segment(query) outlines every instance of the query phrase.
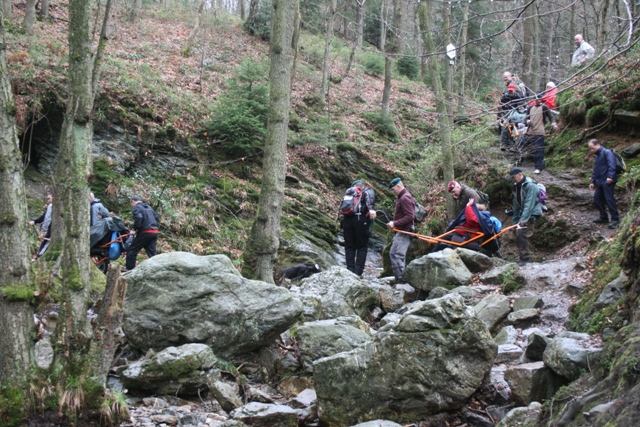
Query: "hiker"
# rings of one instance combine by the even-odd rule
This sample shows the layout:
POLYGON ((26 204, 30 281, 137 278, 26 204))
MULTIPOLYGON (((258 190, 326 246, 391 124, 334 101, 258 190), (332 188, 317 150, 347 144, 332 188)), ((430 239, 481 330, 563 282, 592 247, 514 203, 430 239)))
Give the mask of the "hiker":
POLYGON ((542 208, 539 199, 539 186, 530 178, 525 176, 522 169, 518 167, 513 167, 510 172, 508 177, 514 181, 513 214, 512 219, 513 223, 519 225, 516 229, 516 238, 519 251, 520 260, 519 265, 523 265, 532 261, 529 249, 528 240, 533 234, 536 222, 542 214, 542 208))
POLYGON ((575 34, 574 41, 576 48, 573 54, 571 64, 572 67, 578 67, 584 65, 585 61, 593 58, 595 54, 595 49, 588 43, 584 40, 582 34, 575 34))
POLYGON ((136 236, 128 248, 126 256, 126 269, 129 271, 135 268, 137 254, 144 248, 148 257, 150 258, 156 255, 156 247, 158 236, 158 227, 159 215, 146 203, 141 200, 140 196, 135 195, 130 198, 134 220, 133 230, 129 232, 136 236))
MULTIPOLYGON (((475 203, 477 199, 471 198, 468 199, 463 211, 461 211, 458 217, 451 224, 447 231, 453 230, 456 232, 446 235, 443 239, 452 241, 457 243, 461 243, 476 236, 473 231, 483 233, 479 218, 480 212, 487 210, 484 205, 475 203)), ((463 246, 467 249, 478 251, 480 250, 480 244, 483 238, 463 246)), ((437 252, 451 246, 440 241, 431 252, 437 252)))
POLYGON ((542 96, 542 103, 546 105, 553 113, 555 109, 555 100, 558 89, 553 81, 551 81, 546 84, 546 90, 542 96))
POLYGON ((33 260, 34 261, 45 253, 49 245, 51 234, 52 205, 53 198, 52 193, 47 193, 47 203, 41 216, 29 222, 29 225, 41 224, 40 228, 40 232, 38 238, 42 240, 39 248, 33 260))
MULTIPOLYGON (((387 223, 387 227, 391 229, 395 229, 408 232, 412 231, 415 217, 415 202, 412 196, 404 186, 401 178, 395 178, 389 183, 389 187, 397 197, 394 214, 394 220, 387 223)), ((395 279, 396 284, 402 283, 406 283, 402 276, 405 267, 406 255, 408 249, 411 242, 411 236, 405 233, 399 232, 395 232, 389 254, 392 269, 395 279)))
POLYGON ((527 108, 527 124, 528 128, 526 136, 523 142, 524 146, 531 147, 531 153, 533 157, 535 167, 534 174, 539 174, 544 168, 545 127, 547 121, 551 123, 553 131, 557 131, 558 127, 553 116, 550 111, 549 107, 543 104, 540 96, 536 94, 535 105, 527 108))
POLYGON ((90 192, 90 226, 96 225, 99 220, 104 219, 110 216, 109 210, 105 208, 100 199, 95 198, 94 193, 90 192))
POLYGON ((321 271, 321 266, 317 263, 312 265, 308 265, 302 264, 294 266, 281 270, 280 275, 283 278, 293 280, 306 278, 321 271))
POLYGON ((342 223, 345 245, 345 258, 347 269, 359 276, 363 275, 368 249, 368 243, 370 235, 370 227, 376 217, 376 212, 374 208, 375 195, 372 189, 365 187, 363 180, 357 179, 352 183, 352 187, 347 190, 346 194, 353 198, 351 202, 356 201, 356 205, 351 207, 352 212, 348 213, 340 212, 344 214, 342 223))
POLYGON ((447 187, 448 192, 451 193, 456 202, 457 211, 459 212, 464 209, 467 205, 470 199, 473 199, 479 202, 481 199, 477 192, 473 189, 465 185, 459 183, 455 181, 450 181, 447 187))
POLYGON ((501 151, 505 151, 509 150, 513 151, 514 137, 521 138, 526 129, 526 120, 527 112, 524 104, 520 104, 517 108, 512 110, 502 118, 502 124, 503 128, 501 138, 501 151))
POLYGON ((511 74, 511 73, 507 71, 503 73, 503 80, 508 91, 508 87, 511 83, 516 86, 516 90, 521 97, 526 97, 530 95, 530 91, 522 81, 518 77, 511 74))
POLYGON ((595 190, 594 195, 594 202, 600 214, 599 218, 595 219, 594 223, 602 224, 609 223, 609 228, 614 229, 619 226, 619 215, 614 194, 615 186, 617 181, 616 166, 616 160, 612 151, 603 147, 597 139, 591 139, 588 143, 588 150, 595 155, 594 167, 589 186, 590 190, 595 190), (609 222, 609 217, 605 208, 605 204, 608 207, 611 218, 611 222, 609 222))

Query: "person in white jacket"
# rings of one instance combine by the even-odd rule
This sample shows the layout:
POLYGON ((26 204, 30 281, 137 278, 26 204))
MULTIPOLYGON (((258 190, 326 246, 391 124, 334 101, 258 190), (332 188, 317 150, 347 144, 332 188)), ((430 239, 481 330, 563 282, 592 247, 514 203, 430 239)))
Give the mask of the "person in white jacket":
POLYGON ((595 50, 590 44, 586 42, 581 34, 576 34, 574 40, 576 47, 572 57, 571 67, 578 67, 584 65, 585 61, 593 58, 595 54, 595 50))

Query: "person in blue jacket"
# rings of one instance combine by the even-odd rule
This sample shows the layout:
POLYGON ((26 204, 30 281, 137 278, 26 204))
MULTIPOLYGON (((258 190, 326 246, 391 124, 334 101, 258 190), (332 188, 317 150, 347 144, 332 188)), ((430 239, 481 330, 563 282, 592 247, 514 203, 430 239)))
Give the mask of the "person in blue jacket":
POLYGON ((594 195, 594 202, 600 214, 599 218, 595 219, 593 223, 600 223, 604 224, 609 223, 609 228, 614 229, 619 226, 619 216, 614 195, 615 185, 617 181, 616 166, 616 160, 613 152, 603 147, 597 139, 591 139, 588 143, 589 152, 595 155, 594 167, 589 187, 591 190, 595 190, 594 195), (604 205, 608 207, 611 218, 611 222, 604 205))

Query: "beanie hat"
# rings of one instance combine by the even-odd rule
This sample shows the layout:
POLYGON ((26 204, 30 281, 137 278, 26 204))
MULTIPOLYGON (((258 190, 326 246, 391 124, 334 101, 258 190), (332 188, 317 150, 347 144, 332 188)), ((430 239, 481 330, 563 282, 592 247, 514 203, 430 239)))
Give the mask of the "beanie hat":
POLYGON ((456 185, 458 185, 459 184, 455 181, 450 181, 447 188, 450 193, 452 192, 456 185))
POLYGON ((397 185, 401 182, 402 182, 401 178, 397 177, 397 178, 392 179, 389 184, 389 187, 390 189, 397 185))
POLYGON ((513 167, 509 173, 509 177, 511 180, 514 176, 523 172, 521 168, 517 167, 513 167))
POLYGON ((556 86, 554 82, 551 81, 547 83, 546 86, 548 88, 555 88, 556 86))
POLYGON ((515 84, 512 83, 507 86, 507 90, 514 90, 514 92, 517 88, 515 84))
POLYGON ((353 181, 352 186, 356 186, 358 184, 364 184, 363 180, 359 179, 355 179, 357 180, 353 181))

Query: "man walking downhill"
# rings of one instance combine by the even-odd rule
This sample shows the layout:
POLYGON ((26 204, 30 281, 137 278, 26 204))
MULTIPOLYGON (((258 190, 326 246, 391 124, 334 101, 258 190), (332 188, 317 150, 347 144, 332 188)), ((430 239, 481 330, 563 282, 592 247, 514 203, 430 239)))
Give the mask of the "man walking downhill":
POLYGON ((110 216, 110 212, 102 203, 100 199, 95 198, 94 193, 90 192, 90 226, 97 224, 99 220, 104 219, 110 216))
POLYGON ((357 180, 352 183, 352 187, 346 193, 358 193, 360 197, 358 205, 353 213, 349 215, 345 215, 342 221, 345 244, 345 258, 347 269, 359 276, 363 275, 368 249, 368 243, 370 235, 370 227, 376 217, 376 213, 374 207, 374 192, 370 188, 366 188, 362 180, 357 180))
MULTIPOLYGON (((404 186, 400 178, 395 178, 390 182, 389 187, 397 197, 394 215, 394 220, 388 223, 387 227, 391 229, 395 228, 404 231, 412 231, 415 217, 415 202, 412 196, 404 186)), ((405 233, 395 232, 389 254, 392 269, 396 283, 406 283, 403 278, 402 274, 405 268, 406 254, 411 242, 411 236, 405 233)))
POLYGON ((594 167, 589 187, 591 190, 595 190, 594 195, 594 202, 600 214, 599 218, 595 219, 593 223, 609 223, 609 217, 605 208, 605 204, 608 207, 611 218, 609 228, 614 229, 619 226, 619 216, 614 195, 615 186, 617 181, 616 166, 616 160, 613 152, 601 146, 600 142, 596 139, 591 139, 588 143, 588 148, 591 153, 595 155, 594 167))
POLYGON ((466 207, 470 199, 474 199, 478 204, 481 203, 481 199, 478 194, 475 190, 463 184, 461 184, 456 181, 450 181, 447 188, 449 193, 451 193, 456 202, 457 210, 457 214, 466 207))
POLYGON ((142 201, 140 197, 136 195, 131 197, 130 201, 132 208, 132 212, 134 219, 133 231, 130 232, 136 236, 127 250, 126 259, 126 269, 129 271, 135 268, 137 254, 144 248, 149 258, 156 256, 156 247, 158 236, 158 226, 159 216, 148 204, 142 201))
POLYGON ((594 57, 595 53, 595 49, 588 43, 583 39, 583 34, 578 34, 574 36, 574 41, 576 48, 573 54, 571 64, 572 67, 576 67, 583 66, 586 61, 594 57))
POLYGON ((519 225, 516 230, 516 238, 519 251, 520 262, 518 264, 522 266, 532 261, 529 249, 528 239, 532 237, 536 222, 542 214, 542 208, 539 199, 539 190, 538 186, 531 178, 524 176, 522 169, 515 166, 510 172, 509 176, 514 182, 513 213, 512 222, 519 225))

